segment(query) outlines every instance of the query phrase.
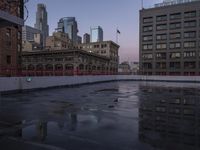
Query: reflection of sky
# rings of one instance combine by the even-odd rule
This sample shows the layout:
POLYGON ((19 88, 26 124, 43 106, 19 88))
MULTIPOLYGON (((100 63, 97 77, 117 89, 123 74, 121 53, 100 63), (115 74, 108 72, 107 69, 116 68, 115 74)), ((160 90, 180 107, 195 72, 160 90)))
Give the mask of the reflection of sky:
MULTIPOLYGON (((80 0, 59 0, 55 2, 54 0, 31 0, 27 6, 29 10, 29 17, 26 24, 33 26, 35 22, 35 18, 36 6, 37 3, 42 3, 46 4, 48 13, 48 22, 50 26, 50 34, 54 31, 60 18, 65 17, 69 17, 73 16, 76 17, 78 23, 79 33, 82 36, 85 32, 90 33, 90 26, 102 26, 104 33, 104 40, 111 40, 116 41, 116 28, 118 27, 121 32, 119 39, 119 43, 121 47, 120 50, 120 56, 121 60, 127 60, 131 61, 138 60, 139 48, 139 10, 141 7, 141 0, 100 0, 102 1, 96 0, 80 0)), ((147 7, 151 6, 155 3, 162 1, 163 0, 144 0, 144 6, 147 7)))

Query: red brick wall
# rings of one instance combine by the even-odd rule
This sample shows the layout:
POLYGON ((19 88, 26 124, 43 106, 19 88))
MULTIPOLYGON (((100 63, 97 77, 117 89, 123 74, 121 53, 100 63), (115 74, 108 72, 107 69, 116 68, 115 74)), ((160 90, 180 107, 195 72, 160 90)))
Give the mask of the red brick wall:
MULTIPOLYGON (((6 23, 3 20, 2 22, 0 21, 1 26, 0 27, 0 76, 17 76, 21 67, 20 61, 21 51, 21 43, 22 45, 21 38, 21 26, 19 26, 14 24, 6 23), (20 35, 18 38, 18 34, 20 35), (9 33, 11 34, 6 34, 9 33), (9 58, 10 56, 10 60, 9 58)), ((8 0, 1 0, 0 3, 0 9, 18 17, 24 18, 23 17, 23 1, 21 0, 14 0, 17 2, 9 3, 6 1, 8 0)))

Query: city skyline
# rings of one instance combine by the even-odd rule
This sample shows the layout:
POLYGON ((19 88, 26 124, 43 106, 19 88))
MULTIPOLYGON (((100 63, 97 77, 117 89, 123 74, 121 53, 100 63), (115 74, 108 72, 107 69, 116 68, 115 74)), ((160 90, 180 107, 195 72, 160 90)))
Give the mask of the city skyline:
MULTIPOLYGON (((65 17, 76 17, 78 24, 79 31, 79 35, 83 37, 83 33, 90 33, 90 27, 95 26, 102 26, 104 33, 104 40, 111 40, 116 42, 116 32, 117 26, 121 32, 121 34, 119 37, 119 41, 120 49, 119 53, 120 57, 120 61, 139 61, 139 11, 141 8, 141 0, 136 1, 128 0, 125 3, 121 1, 117 1, 112 0, 103 2, 104 1, 94 1, 88 0, 84 3, 80 0, 69 0, 67 1, 63 0, 59 0, 60 3, 51 2, 47 0, 35 0, 30 2, 26 5, 29 11, 29 17, 25 24, 27 25, 34 26, 35 20, 35 14, 38 3, 43 3, 46 5, 48 14, 48 20, 50 36, 57 26, 57 23, 60 18, 65 17)), ((153 4, 161 2, 161 0, 154 0, 150 1, 144 0, 144 7, 148 7, 153 6, 153 4)))

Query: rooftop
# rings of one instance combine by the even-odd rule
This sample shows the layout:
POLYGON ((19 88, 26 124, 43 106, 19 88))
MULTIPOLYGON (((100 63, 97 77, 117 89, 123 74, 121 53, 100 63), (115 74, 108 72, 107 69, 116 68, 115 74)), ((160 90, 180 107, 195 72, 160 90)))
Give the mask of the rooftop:
POLYGON ((163 2, 162 3, 158 3, 154 5, 155 8, 159 7, 168 6, 180 4, 193 2, 200 1, 200 0, 163 0, 163 2))

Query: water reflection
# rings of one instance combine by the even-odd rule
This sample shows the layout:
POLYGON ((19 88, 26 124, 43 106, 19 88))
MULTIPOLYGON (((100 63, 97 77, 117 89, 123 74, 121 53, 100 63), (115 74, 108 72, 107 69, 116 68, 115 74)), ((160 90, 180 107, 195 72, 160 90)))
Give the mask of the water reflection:
POLYGON ((200 136, 200 117, 199 113, 200 105, 200 99, 199 90, 195 89, 189 89, 175 88, 171 89, 169 88, 155 87, 151 87, 140 85, 140 92, 139 97, 140 101, 139 110, 139 137, 140 141, 144 142, 149 144, 155 148, 169 150, 169 149, 176 150, 191 150, 200 149, 200 140, 199 142, 200 136))

